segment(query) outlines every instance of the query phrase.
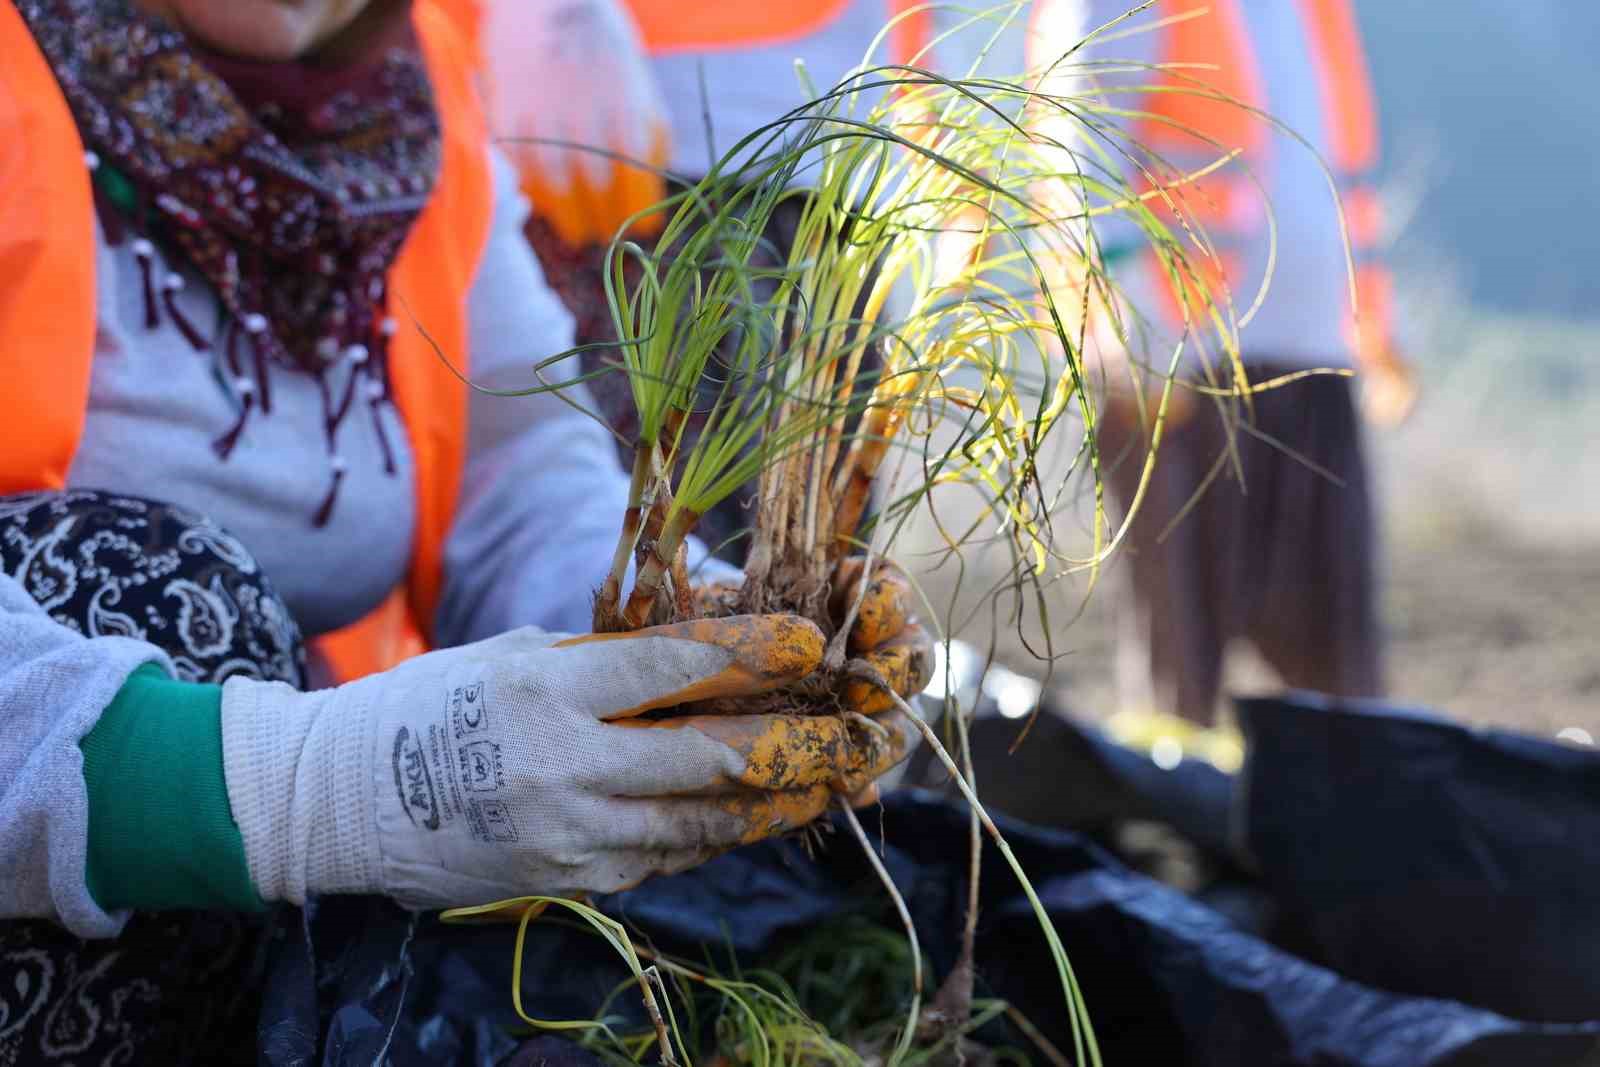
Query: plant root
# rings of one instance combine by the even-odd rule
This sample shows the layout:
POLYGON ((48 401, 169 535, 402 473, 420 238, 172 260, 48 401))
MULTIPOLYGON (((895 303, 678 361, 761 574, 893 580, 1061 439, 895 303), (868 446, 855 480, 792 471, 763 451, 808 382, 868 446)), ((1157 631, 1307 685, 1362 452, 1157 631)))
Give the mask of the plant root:
POLYGON ((1058 934, 1032 884, 1006 840, 979 801, 970 784, 932 729, 888 683, 872 664, 859 659, 850 661, 847 668, 850 673, 878 687, 910 721, 948 773, 1021 886, 1039 924, 1061 978, 1074 1048, 1074 1062, 1089 1067, 1101 1067, 1102 1059, 1080 986, 1058 934))
POLYGON ((847 798, 839 796, 837 804, 871 866, 891 899, 905 932, 912 956, 913 980, 912 1000, 908 1009, 907 1020, 888 1062, 892 1064, 901 1061, 917 1037, 922 1014, 920 1006, 923 989, 923 976, 920 946, 907 904, 872 845, 847 798))

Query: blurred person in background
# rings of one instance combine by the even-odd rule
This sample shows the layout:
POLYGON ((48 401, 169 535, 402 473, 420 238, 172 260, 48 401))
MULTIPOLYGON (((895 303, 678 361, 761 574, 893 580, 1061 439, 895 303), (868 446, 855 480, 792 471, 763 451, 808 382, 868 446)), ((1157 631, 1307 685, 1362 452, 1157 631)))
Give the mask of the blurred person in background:
MULTIPOLYGON (((1204 283, 1227 295, 1241 318, 1254 301, 1274 254, 1268 216, 1276 227, 1275 259, 1265 300, 1239 332, 1243 370, 1252 386, 1279 385, 1221 405, 1198 392, 1176 388, 1153 469, 1125 544, 1117 652, 1121 715, 1111 725, 1126 738, 1143 741, 1214 722, 1226 650, 1235 640, 1251 643, 1287 686, 1352 697, 1379 696, 1383 690, 1374 500, 1356 403, 1358 388, 1367 413, 1383 425, 1403 418, 1415 399, 1414 381, 1394 345, 1375 171, 1378 160, 1377 116, 1359 35, 1349 0, 1221 0, 1197 11, 1163 0, 1139 18, 1110 29, 1130 32, 1087 51, 1094 58, 1160 65, 1105 78, 1152 82, 1167 90, 1125 97, 1143 116, 1133 132, 1178 173, 1193 173, 1236 149, 1240 160, 1170 193, 1213 245, 1214 258, 1189 250, 1204 283), (1352 304, 1347 249, 1325 166, 1330 170, 1345 212, 1357 303, 1352 304), (1132 32, 1155 17, 1171 21, 1132 32), (1258 108, 1282 130, 1247 111, 1258 108)), ((1099 443, 1111 494, 1125 513, 1139 492, 1165 362, 1185 323, 1206 312, 1192 287, 1181 294, 1153 254, 1137 253, 1115 273, 1127 303, 1145 317, 1130 348, 1157 371, 1145 377, 1144 397, 1126 373, 1110 373, 1099 443)), ((1179 379, 1229 389, 1238 384, 1220 351, 1196 353, 1197 329, 1179 379)), ((1105 25, 1126 12, 1123 0, 1091 0, 1090 25, 1105 25)))
POLYGON ((250 913, 327 894, 373 894, 422 910, 529 894, 616 890, 815 818, 840 790, 855 796, 883 767, 842 774, 829 722, 746 715, 629 729, 609 722, 694 697, 759 693, 821 659, 821 632, 789 616, 721 618, 589 640, 591 591, 608 569, 628 491, 606 430, 551 395, 499 399, 470 391, 449 364, 489 385, 528 385, 533 363, 572 344, 572 321, 546 286, 521 234, 527 210, 510 165, 488 144, 461 7, 441 0, 5 0, 0 6, 0 357, 7 369, 0 446, 0 1064, 251 1062, 259 971, 250 913), (749 758, 765 742, 776 746, 771 763, 749 758))
MULTIPOLYGON (((744 137, 808 102, 794 66, 801 59, 819 92, 833 86, 864 61, 876 38, 892 22, 874 62, 932 65, 933 12, 909 0, 807 0, 791 3, 750 3, 743 0, 482 0, 482 31, 492 132, 516 163, 534 209, 527 231, 552 286, 574 314, 578 344, 614 341, 602 280, 603 250, 627 218, 707 173, 715 161, 744 137)), ((733 563, 742 559, 753 484, 716 507, 698 526, 714 550, 733 563)), ((635 439, 632 398, 624 376, 612 372, 589 382, 599 407, 624 442, 635 439)), ((764 252, 775 265, 787 259, 802 206, 797 198, 778 205, 765 232, 764 252)), ((660 217, 637 222, 631 235, 646 241, 660 230, 660 217)), ((584 354, 590 370, 621 361, 614 351, 584 354)))
MULTIPOLYGON (((1161 0, 1084 54, 1143 67, 1104 78, 1221 93, 1243 107, 1184 92, 1129 94, 1136 136, 1180 171, 1198 170, 1236 147, 1241 159, 1175 194, 1218 252, 1203 281, 1229 293, 1242 316, 1268 270, 1268 203, 1277 232, 1271 290, 1241 333, 1245 374, 1257 386, 1315 370, 1355 371, 1366 411, 1381 424, 1401 419, 1413 403, 1415 383, 1392 342, 1389 280, 1381 255, 1381 212, 1372 182, 1377 161, 1376 114, 1349 0, 1225 0, 1200 10, 1161 0), (1320 158, 1331 170, 1345 209, 1360 317, 1355 318, 1339 212, 1320 158), (1309 150, 1245 108, 1259 109, 1309 141, 1309 150)), ((1351 379, 1325 373, 1261 391, 1228 412, 1189 388, 1176 391, 1152 477, 1127 538, 1118 640, 1119 724, 1129 739, 1213 722, 1228 644, 1249 640, 1288 685, 1353 696, 1382 692, 1373 507, 1351 379)), ((989 35, 983 29, 943 38, 954 8, 895 0, 757 6, 722 0, 486 0, 484 17, 492 127, 516 162, 536 207, 528 230, 554 286, 577 317, 579 342, 612 339, 599 273, 603 246, 627 218, 666 193, 658 167, 692 181, 735 141, 806 100, 793 69, 800 58, 817 87, 831 86, 861 61, 874 37, 895 19, 882 60, 962 72, 989 35)), ((1022 13, 982 63, 985 71, 1010 75, 1055 61, 1089 32, 1128 13, 1129 0, 1037 0, 998 8, 1022 13)), ((1134 502, 1151 438, 1153 407, 1112 370, 1100 429, 1111 498, 1126 512, 1134 502)), ((1161 364, 1182 330, 1184 306, 1153 257, 1130 246, 1115 272, 1127 306, 1145 319, 1130 340, 1141 364, 1161 364)), ((627 437, 631 403, 620 374, 593 383, 604 415, 627 437)), ((731 538, 749 519, 736 497, 707 527, 731 538)), ((1230 388, 1230 372, 1211 351, 1212 386, 1230 388)), ((1061 273, 1056 302, 1070 311, 1072 278, 1061 273)), ((1194 355, 1180 373, 1191 386, 1204 376, 1194 355)), ((1096 322, 1101 358, 1120 346, 1096 322)), ((780 225, 769 237, 780 257, 788 247, 780 225)))

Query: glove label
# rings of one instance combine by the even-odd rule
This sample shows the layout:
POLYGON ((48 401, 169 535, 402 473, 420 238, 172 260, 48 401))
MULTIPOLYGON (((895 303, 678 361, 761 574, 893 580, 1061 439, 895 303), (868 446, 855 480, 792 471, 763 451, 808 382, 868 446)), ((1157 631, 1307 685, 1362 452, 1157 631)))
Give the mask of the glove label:
POLYGON ((516 828, 508 807, 504 802, 497 800, 475 801, 469 801, 469 808, 475 817, 473 830, 474 835, 482 838, 484 833, 494 840, 504 842, 518 840, 516 828))
POLYGON ((460 776, 467 790, 475 792, 494 792, 505 783, 501 763, 499 746, 489 741, 479 741, 464 745, 459 751, 460 776))
POLYGON ((488 728, 489 722, 487 705, 484 699, 484 684, 480 681, 470 685, 458 686, 453 689, 450 701, 450 713, 455 739, 460 740, 469 734, 482 732, 488 728))
POLYGON ((419 739, 414 736, 408 727, 402 725, 397 731, 394 740, 392 758, 394 780, 401 806, 414 826, 436 831, 440 825, 440 817, 434 783, 419 739))
POLYGON ((490 725, 490 712, 483 682, 479 679, 465 685, 446 685, 440 722, 423 730, 400 724, 394 735, 391 760, 396 793, 411 825, 431 832, 458 826, 472 838, 484 842, 516 842, 519 838, 518 828, 508 804, 499 796, 506 787, 501 748, 490 725))

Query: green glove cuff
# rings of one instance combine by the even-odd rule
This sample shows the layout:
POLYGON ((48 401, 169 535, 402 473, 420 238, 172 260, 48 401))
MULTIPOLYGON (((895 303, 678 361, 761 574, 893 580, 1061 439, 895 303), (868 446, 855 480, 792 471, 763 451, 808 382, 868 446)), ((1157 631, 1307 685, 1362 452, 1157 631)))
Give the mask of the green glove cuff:
POLYGON ((265 906, 252 885, 240 832, 233 820, 224 777, 220 715, 221 687, 172 680, 157 664, 146 664, 133 673, 81 743, 89 806, 86 884, 101 908, 262 910, 265 906))

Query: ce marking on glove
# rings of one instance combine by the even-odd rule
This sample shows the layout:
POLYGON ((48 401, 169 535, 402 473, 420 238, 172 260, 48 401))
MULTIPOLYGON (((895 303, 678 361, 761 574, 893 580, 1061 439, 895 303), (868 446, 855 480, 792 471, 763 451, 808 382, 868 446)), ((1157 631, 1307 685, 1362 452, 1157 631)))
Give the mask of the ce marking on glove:
POLYGON ((484 685, 481 681, 468 685, 455 687, 452 691, 450 701, 450 717, 455 738, 459 740, 468 734, 482 731, 488 727, 488 710, 484 692, 484 685))

